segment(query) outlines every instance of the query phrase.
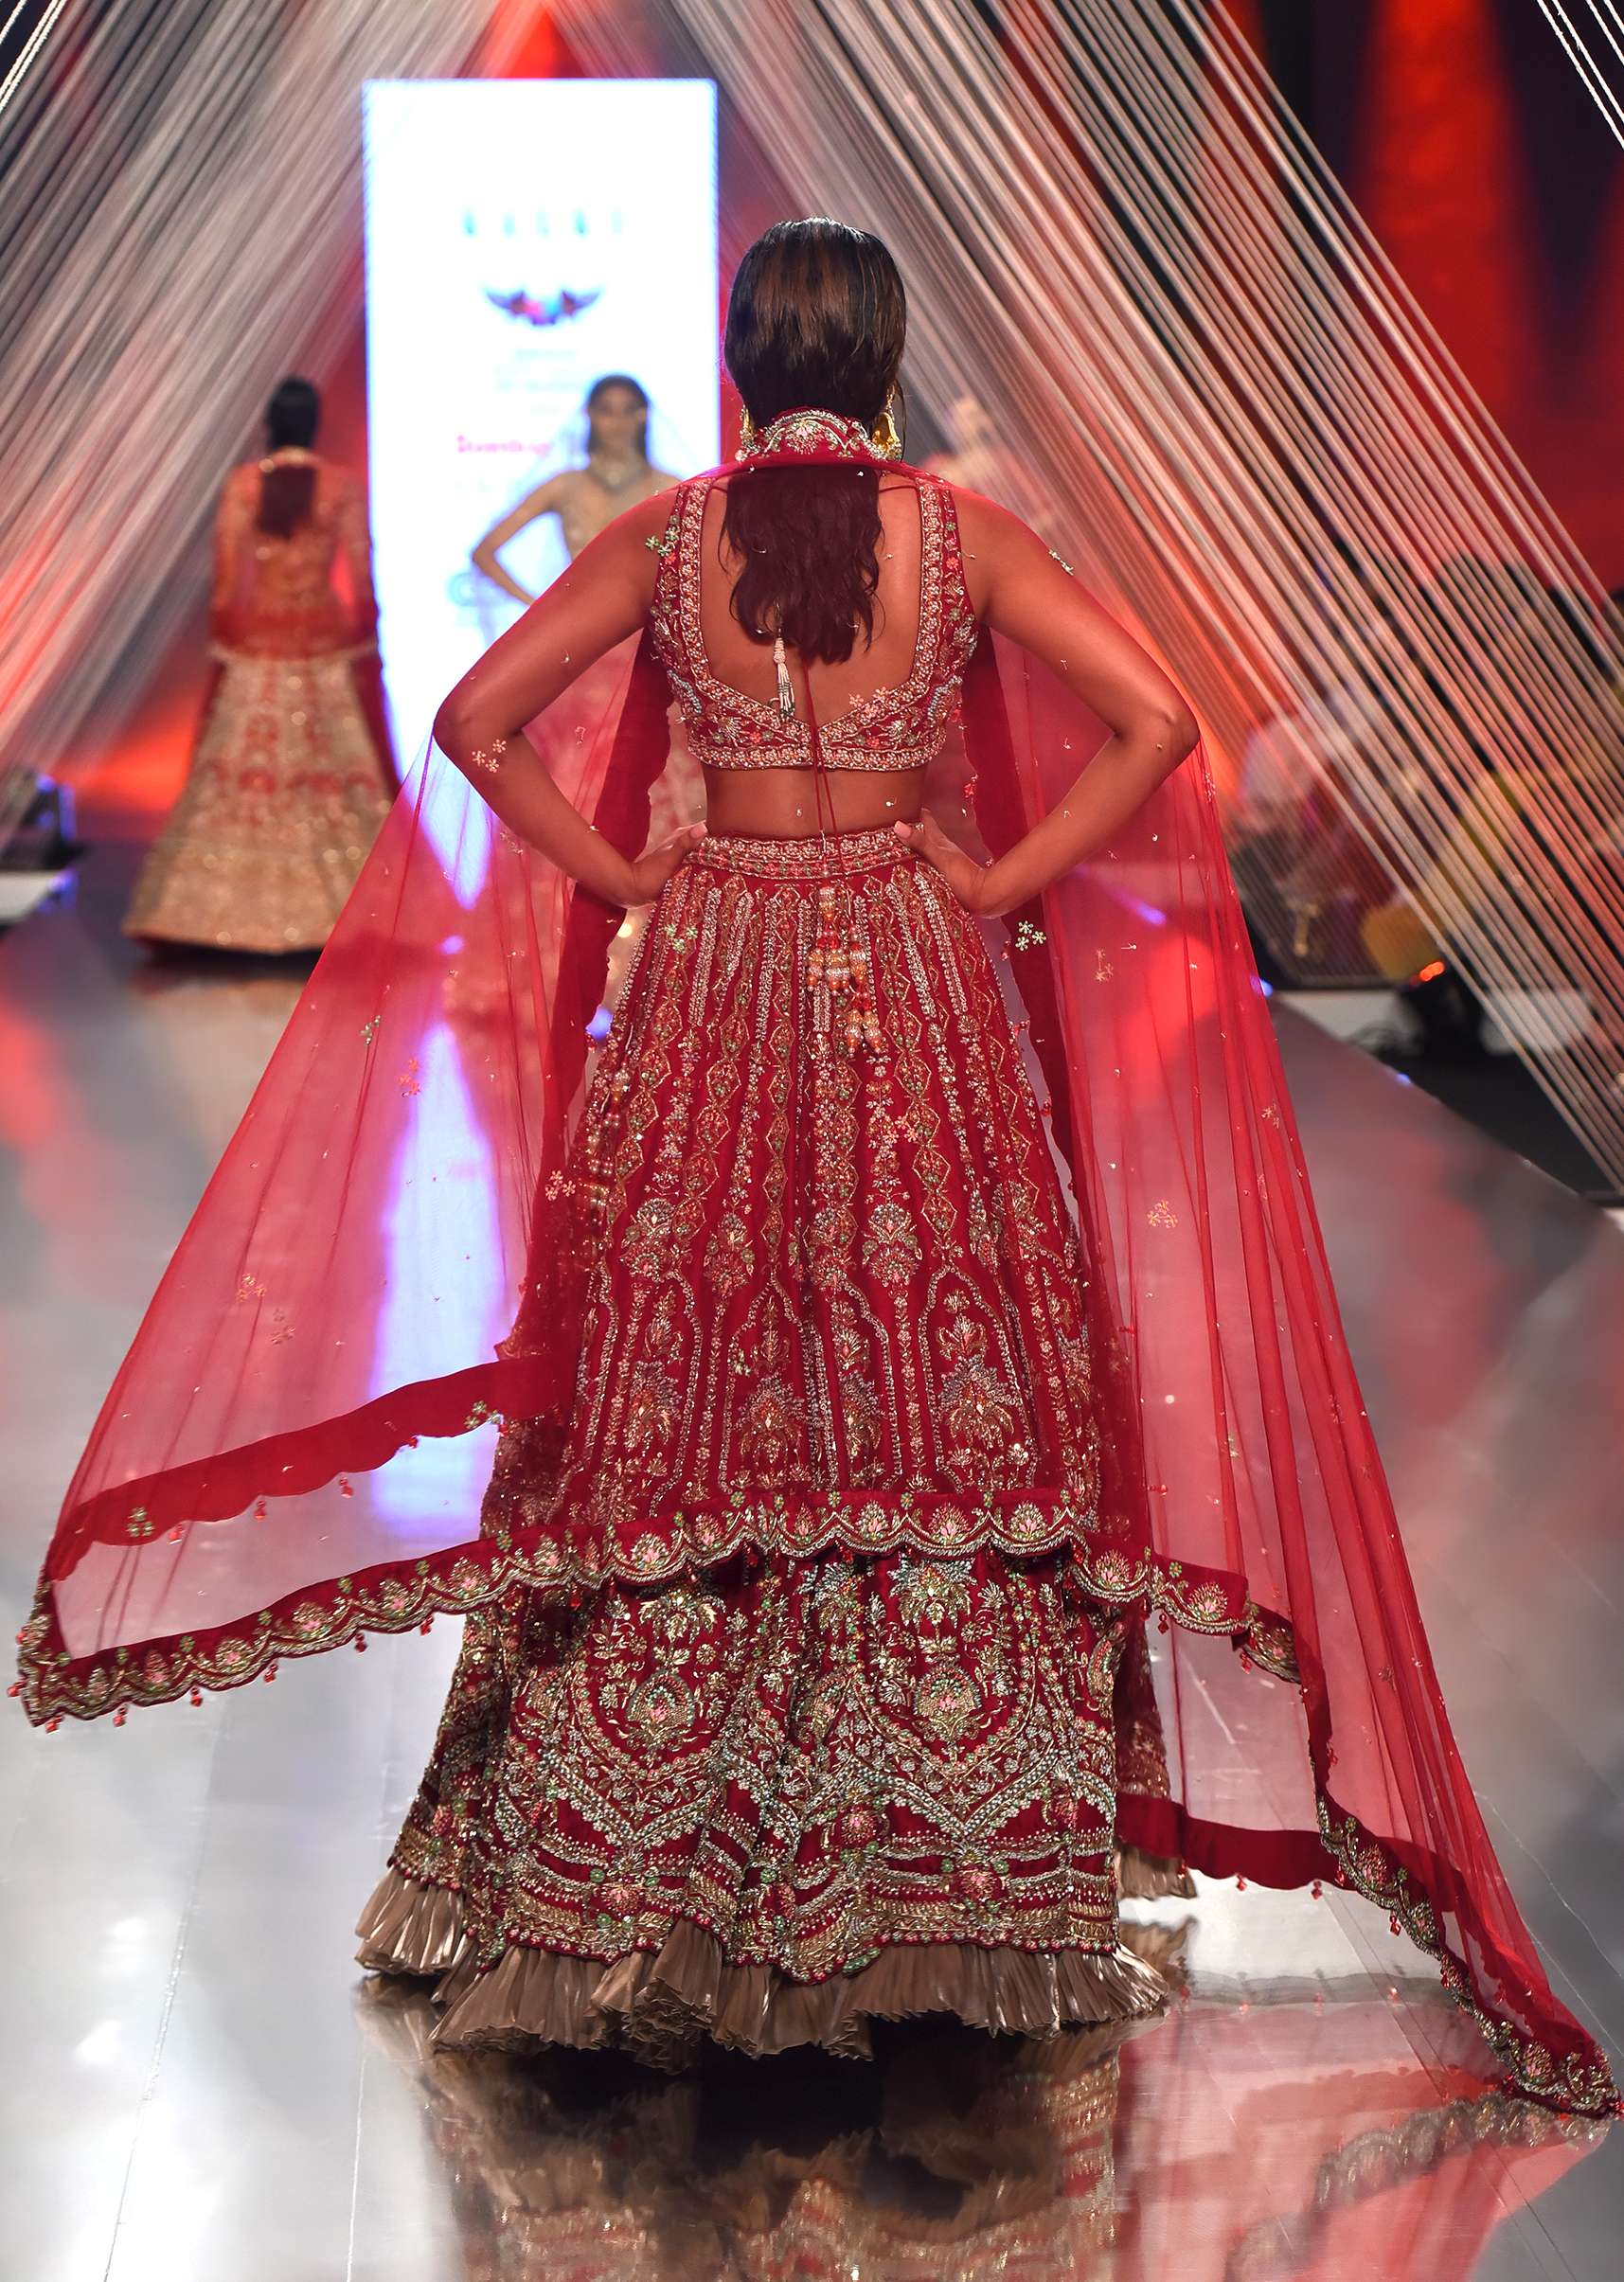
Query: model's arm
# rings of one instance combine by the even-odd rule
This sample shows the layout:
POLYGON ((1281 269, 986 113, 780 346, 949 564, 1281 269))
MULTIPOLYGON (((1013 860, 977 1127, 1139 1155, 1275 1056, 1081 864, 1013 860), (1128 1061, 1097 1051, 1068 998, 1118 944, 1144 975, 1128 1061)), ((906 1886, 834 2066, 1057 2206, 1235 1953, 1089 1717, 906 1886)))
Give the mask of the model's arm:
POLYGON ((435 739, 509 829, 606 900, 624 906, 650 900, 704 832, 704 826, 687 827, 651 854, 632 863, 612 847, 558 790, 522 731, 534 719, 595 661, 643 625, 651 602, 655 560, 646 542, 665 530, 669 504, 651 500, 628 510, 598 536, 516 624, 500 637, 443 702, 435 721, 435 739))
POLYGON ((535 600, 506 570, 500 560, 500 549, 541 515, 560 510, 563 503, 565 487, 571 479, 569 472, 562 472, 544 480, 487 532, 473 550, 472 559, 475 567, 515 599, 526 605, 535 600))
POLYGON ((341 478, 336 518, 337 543, 346 563, 351 590, 357 641, 364 644, 377 641, 378 611, 372 573, 371 553, 366 495, 359 481, 346 472, 341 478))
POLYGON ((1181 694, 1151 658, 1084 593, 1044 542, 1016 518, 983 498, 960 494, 958 505, 973 599, 985 623, 1036 655, 1106 722, 1112 734, 1047 815, 994 863, 982 868, 956 847, 930 815, 898 830, 941 869, 959 897, 977 912, 999 915, 1026 901, 1103 847, 1199 741, 1200 728, 1181 694))
POLYGON ((258 472, 250 468, 234 469, 223 488, 216 517, 209 619, 211 634, 216 641, 228 639, 232 631, 233 606, 237 599, 241 552, 252 526, 258 472))

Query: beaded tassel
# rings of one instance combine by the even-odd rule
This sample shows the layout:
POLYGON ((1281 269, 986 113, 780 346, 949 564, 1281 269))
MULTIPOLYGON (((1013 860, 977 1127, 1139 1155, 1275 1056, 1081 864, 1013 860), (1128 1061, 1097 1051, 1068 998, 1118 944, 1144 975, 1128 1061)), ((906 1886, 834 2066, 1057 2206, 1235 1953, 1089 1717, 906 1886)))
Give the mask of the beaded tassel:
POLYGON ((781 721, 788 722, 794 717, 795 710, 794 694, 789 672, 784 641, 781 633, 776 636, 773 647, 773 656, 776 678, 776 703, 781 721))
POLYGON ((841 1008, 841 1036, 848 1051, 853 1053, 866 1044, 876 1056, 883 1053, 883 1037, 869 991, 867 954, 850 924, 843 928, 837 919, 837 894, 832 884, 819 890, 817 936, 809 956, 808 987, 814 996, 816 1025, 821 1034, 828 1034, 836 1005, 841 1008))

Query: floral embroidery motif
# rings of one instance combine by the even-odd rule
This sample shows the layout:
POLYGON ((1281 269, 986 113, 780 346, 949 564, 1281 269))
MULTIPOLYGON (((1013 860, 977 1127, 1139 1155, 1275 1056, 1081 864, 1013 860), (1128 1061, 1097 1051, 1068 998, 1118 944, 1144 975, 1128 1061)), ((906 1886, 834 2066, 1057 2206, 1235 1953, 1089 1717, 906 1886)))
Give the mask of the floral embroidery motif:
POLYGON ((402 1871, 457 1890, 480 1961, 527 1944, 606 1959, 659 1940, 679 1914, 715 1934, 732 1962, 771 1964, 802 1982, 850 1970, 891 1942, 941 1938, 1113 1952, 1115 1741, 1077 1647, 1077 1617, 1054 1569, 980 1560, 920 1564, 905 1555, 861 1575, 838 1552, 779 1569, 719 1573, 714 1586, 608 1587, 578 1610, 526 1598, 472 1619, 430 1767, 393 1859, 402 1871))
POLYGON ((457 1888, 480 1962, 527 1943, 606 1959, 661 1940, 678 1915, 713 1933, 732 1963, 769 1963, 803 1981, 854 1970, 891 1941, 943 1939, 1106 1952, 1115 1942, 1112 1844, 1121 1751, 1155 1797, 1167 1794, 1149 1676, 1125 1731, 1115 1703, 1117 1668, 1151 1606, 1202 1631, 1249 1639, 1264 1623, 1236 1583, 1126 1550, 1123 1517, 1101 1515, 1086 1274, 982 936, 935 876, 879 832, 847 835, 842 853, 896 1050, 863 1072, 819 1039, 801 988, 826 853, 716 836, 672 878, 649 925, 596 1075, 560 1206, 576 1198, 593 1259, 572 1420, 509 1421, 482 1519, 515 1590, 472 1620, 438 1745, 394 1861, 407 1874, 457 1888))
MULTIPOLYGON (((903 682, 852 706, 819 726, 817 742, 830 770, 885 770, 926 765, 938 755, 958 704, 962 678, 980 631, 964 580, 961 543, 951 490, 937 483, 917 485, 921 544, 919 613, 913 663, 903 682)), ((660 559, 651 620, 655 646, 683 715, 691 752, 700 762, 723 769, 812 765, 811 730, 801 718, 783 719, 776 704, 753 698, 712 674, 705 650, 700 611, 702 534, 711 478, 679 486, 676 508, 656 551, 660 559)))
POLYGON ((739 1489, 753 1513, 749 1533, 805 1553, 837 1534, 863 1547, 1053 1549, 1095 1522, 1099 1469, 1082 1266, 1027 1077, 980 932, 936 875, 882 829, 843 835, 842 858, 892 1047, 884 1061, 860 1069, 818 1033, 801 989, 829 855, 814 844, 708 838, 669 882, 644 933, 634 978, 600 1056, 570 1173, 591 1197, 592 1269, 569 1444, 544 1476, 524 1437, 504 1447, 487 1519, 517 1532, 548 1516, 580 1574, 657 1578, 740 1542, 740 1521, 716 1506, 715 1485, 739 1489), (1043 1485, 1014 1531, 988 1496, 1043 1485), (872 1520, 837 1511, 841 1489, 881 1492, 872 1520), (787 1499, 780 1518, 759 1513, 766 1492, 787 1499))

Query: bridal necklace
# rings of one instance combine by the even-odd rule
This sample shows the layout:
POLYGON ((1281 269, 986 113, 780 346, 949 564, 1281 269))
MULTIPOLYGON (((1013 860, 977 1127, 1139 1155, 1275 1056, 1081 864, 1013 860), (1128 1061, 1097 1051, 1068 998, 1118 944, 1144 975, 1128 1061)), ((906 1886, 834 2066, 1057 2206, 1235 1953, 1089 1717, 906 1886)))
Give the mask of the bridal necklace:
POLYGON ((605 490, 614 494, 629 489, 642 474, 648 463, 643 459, 634 457, 622 462, 605 459, 590 454, 587 460, 587 470, 605 490))

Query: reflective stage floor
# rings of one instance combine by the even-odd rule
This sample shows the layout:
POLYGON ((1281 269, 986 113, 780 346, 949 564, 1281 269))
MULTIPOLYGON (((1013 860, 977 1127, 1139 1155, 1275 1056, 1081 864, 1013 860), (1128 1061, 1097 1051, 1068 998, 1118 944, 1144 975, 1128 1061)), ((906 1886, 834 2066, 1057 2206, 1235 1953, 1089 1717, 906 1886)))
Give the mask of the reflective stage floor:
MULTIPOLYGON (((1500 2108, 1441 2057, 1453 2044, 1430 1970, 1361 1904, 1205 1884, 1198 1900, 1142 1910, 1139 1940, 1184 1971, 1189 1993, 1169 2019, 1112 2052, 1086 2041, 1014 2054, 970 2035, 898 2031, 879 2063, 733 2063, 672 2082, 573 2059, 529 2071, 430 2059, 419 2004, 358 1987, 348 1932, 421 1770, 455 1643, 449 1626, 286 1669, 280 1685, 45 1738, 12 1715, 0 1730, 2 2282, 439 2282, 615 2276, 1158 2278, 1574 2277, 1597 2282, 1624 2272, 1624 2126, 1608 2134, 1500 2108)), ((1446 1692, 1503 1861, 1563 1996, 1618 2057, 1624 2045, 1624 1233, 1355 1052, 1287 1015, 1280 1027, 1356 1354, 1387 1456, 1446 1692)), ((116 936, 125 851, 93 856, 72 906, 43 911, 0 942, 0 1410, 6 1481, 0 1582, 18 1619, 65 1478, 147 1297, 280 1028, 298 979, 267 964, 150 963, 116 936)))

